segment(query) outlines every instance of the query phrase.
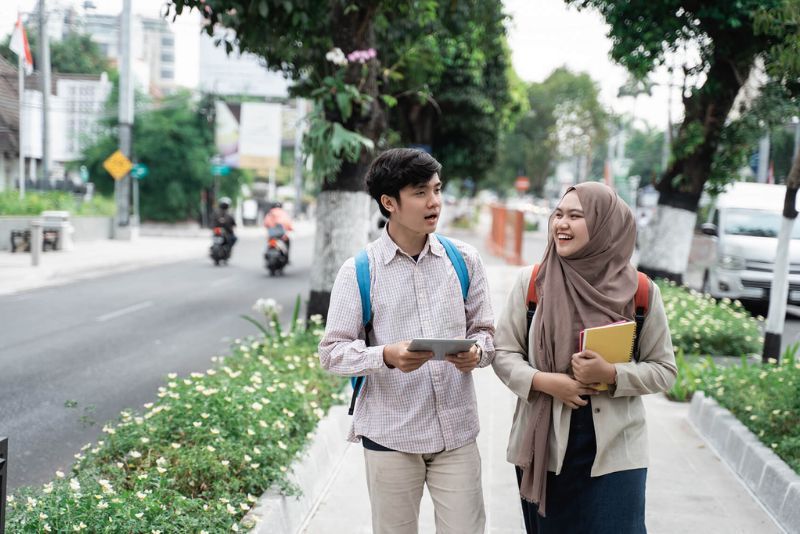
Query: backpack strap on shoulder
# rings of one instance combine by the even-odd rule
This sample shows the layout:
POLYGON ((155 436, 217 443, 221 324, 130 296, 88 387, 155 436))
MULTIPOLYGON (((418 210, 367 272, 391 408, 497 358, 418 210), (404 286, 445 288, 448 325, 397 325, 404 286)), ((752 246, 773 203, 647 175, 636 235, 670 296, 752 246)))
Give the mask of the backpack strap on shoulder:
POLYGON ((647 275, 641 272, 637 272, 638 280, 637 290, 635 296, 635 315, 636 331, 634 341, 634 359, 637 363, 640 360, 639 347, 640 336, 649 306, 650 286, 650 280, 647 275))
MULTIPOLYGON (((366 250, 361 250, 355 257, 355 261, 356 277, 359 289, 362 311, 362 319, 365 331, 365 344, 369 347, 369 336, 372 329, 372 315, 370 293, 370 273, 369 258, 366 250)), ((349 415, 353 415, 356 401, 365 381, 366 376, 358 376, 350 378, 353 392, 348 412, 349 415)))
POLYGON ((470 283, 468 270, 462 254, 451 240, 439 234, 435 234, 440 243, 442 244, 458 276, 464 301, 467 299, 470 283))
POLYGON ((538 297, 535 282, 539 272, 540 264, 534 264, 532 274, 530 278, 526 300, 527 304, 527 325, 528 331, 530 330, 538 302, 538 297))

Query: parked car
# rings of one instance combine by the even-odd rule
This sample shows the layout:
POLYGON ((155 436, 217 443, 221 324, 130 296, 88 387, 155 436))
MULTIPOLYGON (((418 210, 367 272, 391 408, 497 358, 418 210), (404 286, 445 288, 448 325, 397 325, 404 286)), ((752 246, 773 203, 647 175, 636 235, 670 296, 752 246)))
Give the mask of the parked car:
MULTIPOLYGON (((715 251, 704 275, 703 290, 716 298, 727 297, 758 304, 760 309, 765 309, 769 301, 771 282, 774 277, 774 265, 786 186, 780 185, 741 182, 732 184, 726 191, 718 196, 709 213, 708 221, 700 227, 703 233, 712 237, 715 251)), ((800 225, 795 223, 792 233, 789 254, 790 262, 788 303, 800 306, 800 225)))

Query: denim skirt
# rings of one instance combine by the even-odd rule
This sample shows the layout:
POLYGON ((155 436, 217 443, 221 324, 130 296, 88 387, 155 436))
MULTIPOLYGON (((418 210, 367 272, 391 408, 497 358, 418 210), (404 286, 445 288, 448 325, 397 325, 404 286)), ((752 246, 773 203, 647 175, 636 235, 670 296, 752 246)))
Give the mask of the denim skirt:
MULTIPOLYGON (((645 519, 645 494, 647 470, 643 468, 616 472, 597 477, 589 476, 596 452, 596 441, 590 400, 589 404, 572 411, 568 444, 561 473, 557 476, 551 471, 547 475, 546 517, 540 517, 535 504, 522 500, 522 508, 527 534, 565 534, 578 533, 607 534, 646 534, 645 519)), ((517 481, 521 481, 522 471, 517 467, 517 481)))

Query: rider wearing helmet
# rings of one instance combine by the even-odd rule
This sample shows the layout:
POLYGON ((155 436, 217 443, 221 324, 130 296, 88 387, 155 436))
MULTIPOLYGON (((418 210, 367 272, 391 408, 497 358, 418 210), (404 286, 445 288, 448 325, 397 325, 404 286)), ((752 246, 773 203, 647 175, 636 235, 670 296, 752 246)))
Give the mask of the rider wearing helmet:
POLYGON ((234 231, 236 224, 234 218, 230 215, 229 211, 232 202, 229 197, 221 197, 218 202, 218 208, 214 213, 212 221, 212 228, 221 227, 225 233, 227 240, 229 238, 231 249, 237 240, 234 231))

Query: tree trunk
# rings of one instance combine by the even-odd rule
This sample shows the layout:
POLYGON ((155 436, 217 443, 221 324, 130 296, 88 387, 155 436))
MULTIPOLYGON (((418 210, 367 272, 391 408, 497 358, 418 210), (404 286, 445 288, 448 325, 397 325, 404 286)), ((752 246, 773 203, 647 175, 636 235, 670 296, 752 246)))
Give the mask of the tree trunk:
POLYGON ((705 83, 692 96, 684 98, 685 116, 672 150, 678 147, 689 148, 683 156, 676 159, 660 179, 657 188, 660 193, 656 218, 651 224, 650 228, 642 237, 639 269, 652 277, 663 277, 680 283, 687 266, 691 241, 698 204, 705 184, 708 178, 724 124, 738 92, 749 74, 753 59, 750 55, 734 58, 716 56, 711 64, 705 83))
POLYGON ((778 243, 771 287, 768 314, 765 329, 765 335, 762 359, 764 363, 772 359, 778 361, 780 357, 781 337, 784 329, 789 287, 788 275, 789 271, 789 252, 792 230, 798 214, 796 207, 796 201, 800 179, 800 151, 795 156, 787 182, 783 211, 783 217, 778 239, 778 243))
MULTIPOLYGON (((331 289, 338 270, 345 261, 366 245, 368 238, 370 214, 370 198, 365 191, 364 175, 373 155, 362 149, 359 160, 355 163, 344 161, 336 176, 322 185, 322 190, 317 202, 315 247, 311 275, 311 289, 307 310, 307 316, 318 314, 327 317, 331 289)), ((355 0, 348 3, 333 1, 331 21, 334 46, 341 48, 346 55, 355 50, 364 50, 375 47, 374 22, 378 1, 355 0)), ((349 66, 345 78, 347 82, 358 86, 361 92, 371 96, 372 100, 365 109, 354 109, 351 117, 343 125, 348 129, 357 132, 370 139, 377 145, 385 129, 385 116, 380 104, 377 80, 378 62, 373 60, 366 63, 367 74, 362 80, 362 64, 354 63, 349 66)), ((341 117, 330 115, 329 120, 341 122, 341 117)))

